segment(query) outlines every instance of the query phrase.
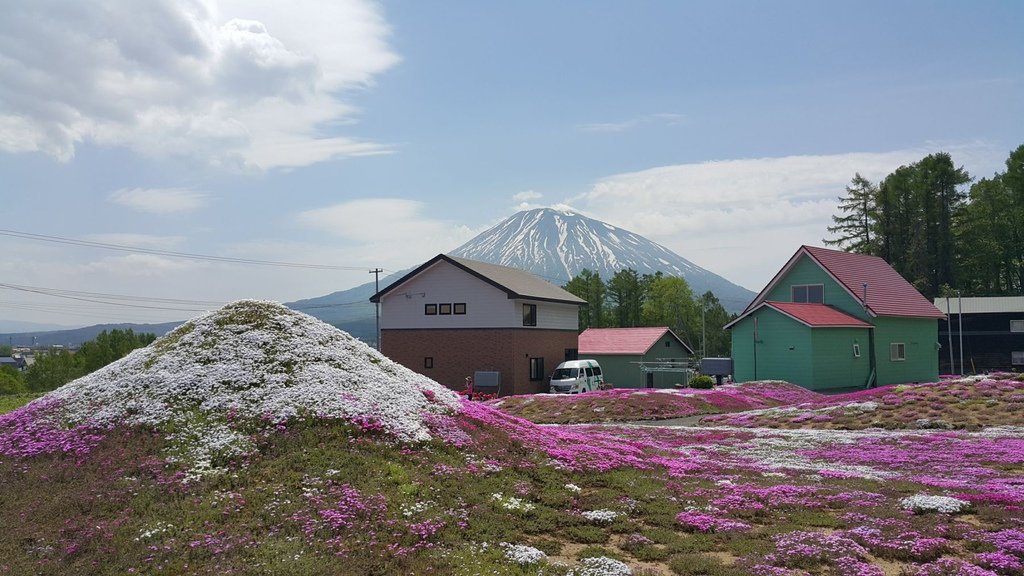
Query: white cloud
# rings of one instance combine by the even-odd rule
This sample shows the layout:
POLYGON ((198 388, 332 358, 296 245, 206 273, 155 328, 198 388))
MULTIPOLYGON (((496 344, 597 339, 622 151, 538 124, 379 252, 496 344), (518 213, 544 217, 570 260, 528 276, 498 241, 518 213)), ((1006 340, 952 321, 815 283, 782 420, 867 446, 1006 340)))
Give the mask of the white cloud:
POLYGON ((421 263, 439 253, 451 251, 480 231, 453 222, 435 219, 423 214, 425 203, 407 199, 361 199, 301 212, 296 217, 297 222, 302 226, 328 233, 344 241, 354 258, 371 259, 379 265, 392 269, 397 269, 421 263))
POLYGON ((124 256, 108 257, 81 265, 80 272, 86 274, 93 274, 98 273, 115 277, 144 277, 149 278, 171 276, 179 277, 183 274, 206 265, 192 261, 147 254, 129 254, 124 256))
POLYGON ((533 202, 543 197, 543 194, 531 190, 515 193, 512 197, 514 204, 514 210, 519 211, 528 210, 540 207, 543 205, 533 202))
POLYGON ((517 193, 512 196, 513 201, 518 202, 526 202, 539 199, 543 197, 543 194, 541 194, 532 190, 517 193))
MULTIPOLYGON (((822 246, 839 198, 856 172, 876 182, 900 166, 915 162, 937 150, 921 148, 880 153, 862 153, 731 160, 668 166, 610 176, 597 182, 591 190, 568 201, 587 215, 644 235, 717 274, 756 291, 760 289, 802 244, 822 246)), ((976 158, 987 158, 999 152, 986 153, 984 145, 964 145, 955 152, 958 158, 963 150, 974 150, 976 158)))
POLYGON ((148 189, 136 188, 134 189, 122 189, 111 193, 109 197, 112 202, 141 212, 157 214, 168 214, 192 212, 206 204, 206 194, 188 190, 171 188, 161 189, 148 189))
POLYGON ((127 247, 149 248, 162 249, 169 249, 179 245, 185 241, 185 238, 181 236, 163 236, 129 233, 105 233, 103 234, 95 234, 86 236, 84 239, 88 241, 127 247))
POLYGON ((377 4, 363 0, 302 0, 290 3, 232 0, 158 0, 140 3, 130 0, 99 0, 85 4, 40 0, 7 6, 0 27, 0 148, 13 153, 38 151, 67 162, 81 142, 127 147, 147 156, 191 156, 219 165, 237 165, 263 168, 299 166, 339 157, 387 152, 387 147, 330 133, 326 128, 352 119, 355 110, 338 98, 344 91, 371 86, 374 78, 399 60, 387 45, 389 30, 377 4))
POLYGON ((603 132, 607 133, 616 132, 622 132, 647 124, 655 124, 665 126, 672 126, 685 123, 686 119, 684 115, 673 113, 660 113, 641 116, 623 121, 615 122, 604 122, 583 124, 579 128, 584 131, 591 132, 603 132))

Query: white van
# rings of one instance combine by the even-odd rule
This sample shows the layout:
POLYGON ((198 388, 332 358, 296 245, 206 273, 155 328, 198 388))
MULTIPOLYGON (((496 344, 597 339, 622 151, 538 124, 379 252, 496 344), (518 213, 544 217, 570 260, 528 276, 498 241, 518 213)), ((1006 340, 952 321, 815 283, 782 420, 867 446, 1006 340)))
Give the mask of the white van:
POLYGON ((596 360, 574 360, 561 363, 554 371, 550 380, 550 393, 567 393, 572 394, 598 390, 604 381, 601 368, 596 360))

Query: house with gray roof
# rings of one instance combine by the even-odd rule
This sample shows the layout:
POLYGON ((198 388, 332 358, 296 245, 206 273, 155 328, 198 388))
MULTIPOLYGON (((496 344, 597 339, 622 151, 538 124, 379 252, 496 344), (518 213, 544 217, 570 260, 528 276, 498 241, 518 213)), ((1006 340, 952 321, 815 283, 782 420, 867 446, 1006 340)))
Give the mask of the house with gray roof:
POLYGON ((576 357, 578 346, 578 311, 584 300, 523 270, 440 254, 374 295, 370 300, 380 305, 380 343, 383 354, 402 364, 456 390, 464 389, 466 377, 473 377, 478 390, 492 390, 502 395, 534 393, 548 390, 548 378, 553 369, 564 360, 576 357))

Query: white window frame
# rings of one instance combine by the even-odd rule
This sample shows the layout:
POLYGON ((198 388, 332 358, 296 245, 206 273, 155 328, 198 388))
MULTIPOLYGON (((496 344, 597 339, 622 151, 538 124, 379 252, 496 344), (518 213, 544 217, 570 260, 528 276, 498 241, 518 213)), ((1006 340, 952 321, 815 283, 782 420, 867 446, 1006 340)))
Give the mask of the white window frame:
POLYGON ((1024 351, 1011 351, 1011 365, 1015 366, 1019 366, 1024 365, 1024 351))
POLYGON ((856 358, 860 358, 861 354, 859 343, 854 343, 853 346, 853 357, 856 358))
POLYGON ((906 352, 905 343, 901 342, 891 342, 890 345, 890 361, 897 362, 906 360, 906 352))
POLYGON ((1010 333, 1024 333, 1024 319, 1010 319, 1010 333))
POLYGON ((824 284, 803 284, 799 285, 791 285, 791 301, 794 303, 824 303, 824 284), (820 287, 821 291, 821 302, 810 302, 810 287, 820 287), (798 288, 802 288, 804 292, 804 300, 801 301, 797 299, 796 292, 798 288))

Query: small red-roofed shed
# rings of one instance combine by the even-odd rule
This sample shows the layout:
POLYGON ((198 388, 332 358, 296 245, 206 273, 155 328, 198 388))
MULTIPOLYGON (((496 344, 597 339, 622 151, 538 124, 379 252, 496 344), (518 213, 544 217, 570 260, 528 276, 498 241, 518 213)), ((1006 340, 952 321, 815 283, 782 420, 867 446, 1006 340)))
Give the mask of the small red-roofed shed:
POLYGON ((667 327, 643 327, 639 328, 589 328, 579 335, 579 358, 596 359, 602 367, 605 381, 616 387, 649 388, 670 388, 687 382, 684 368, 693 355, 693 349, 667 327), (641 364, 648 366, 660 365, 662 371, 644 371, 641 364), (680 370, 672 371, 664 367, 670 363, 680 370))
POLYGON ((938 320, 946 316, 881 258, 803 245, 735 321, 726 326, 732 333, 734 376, 737 381, 776 379, 788 381, 815 390, 837 390, 897 383, 929 382, 938 380, 938 320))

